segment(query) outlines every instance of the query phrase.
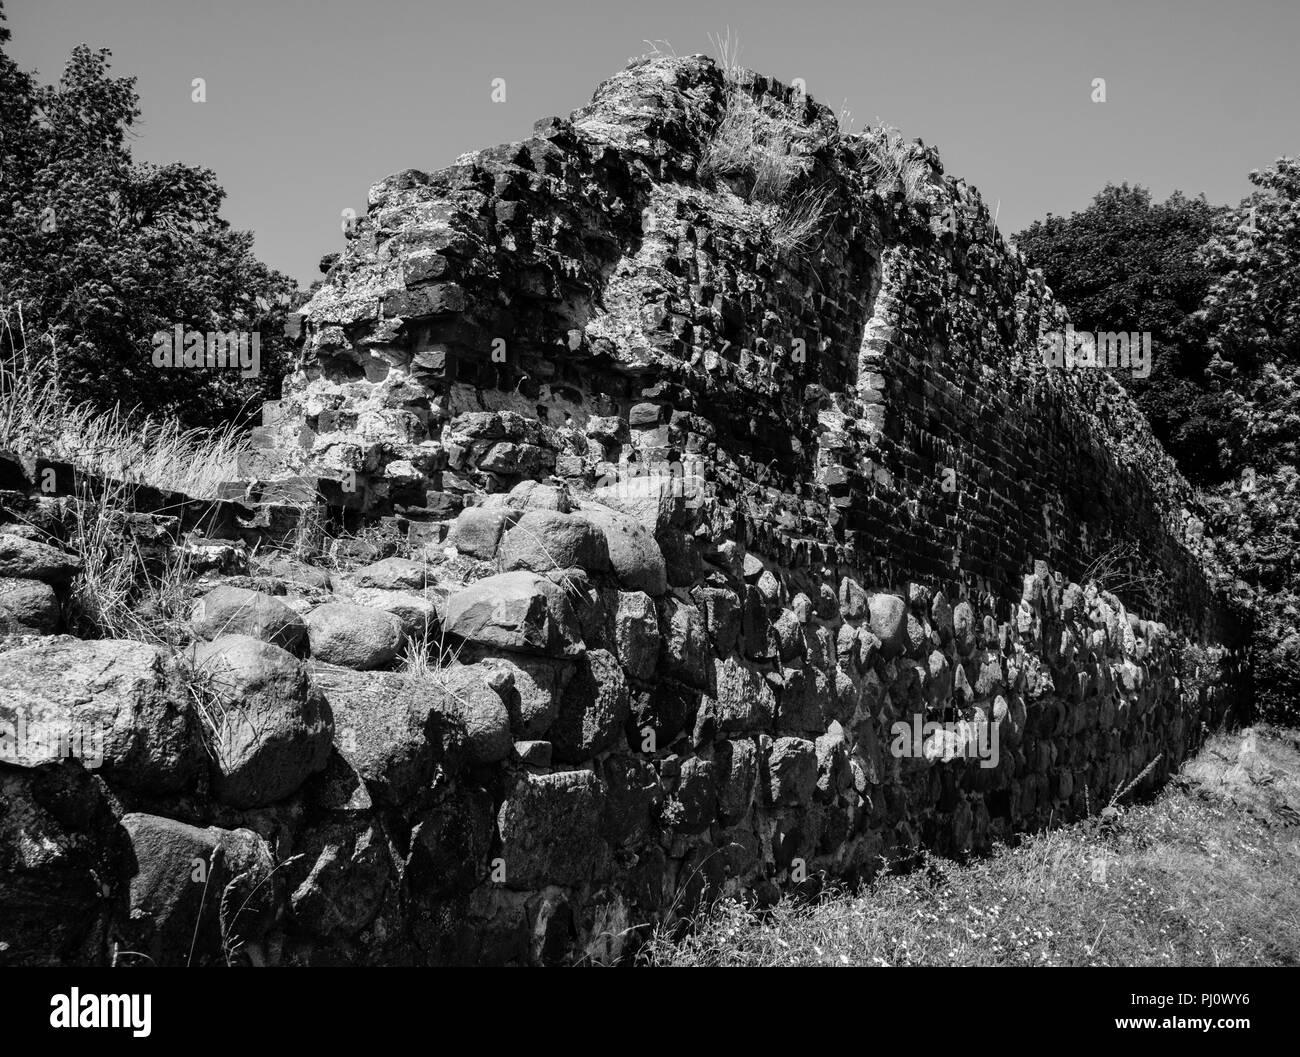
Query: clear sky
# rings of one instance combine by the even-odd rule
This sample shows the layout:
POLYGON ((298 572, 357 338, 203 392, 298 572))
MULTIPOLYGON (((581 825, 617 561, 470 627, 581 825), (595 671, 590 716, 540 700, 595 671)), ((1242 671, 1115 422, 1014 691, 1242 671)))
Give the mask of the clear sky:
POLYGON ((755 0, 732 4, 698 0, 467 0, 454 4, 417 0, 6 0, 11 53, 22 66, 55 81, 71 48, 80 42, 113 50, 115 74, 137 76, 143 115, 134 149, 139 160, 183 161, 212 167, 229 195, 224 213, 236 227, 254 231, 260 257, 306 284, 316 277, 320 255, 342 248, 341 211, 364 212, 367 187, 393 170, 441 168, 462 152, 526 136, 537 118, 570 112, 651 39, 682 54, 713 50, 708 37, 729 27, 742 43, 741 63, 787 81, 801 76, 813 96, 837 110, 845 103, 861 124, 882 120, 939 147, 947 170, 980 187, 1006 235, 1047 214, 1081 209, 1107 181, 1141 182, 1162 198, 1175 189, 1233 203, 1249 191, 1247 172, 1300 150, 1300 0, 755 0), (1106 102, 1092 103, 1092 80, 1105 78, 1106 102), (506 102, 491 101, 493 78, 506 80, 506 102), (192 80, 205 79, 207 102, 192 102, 192 80))

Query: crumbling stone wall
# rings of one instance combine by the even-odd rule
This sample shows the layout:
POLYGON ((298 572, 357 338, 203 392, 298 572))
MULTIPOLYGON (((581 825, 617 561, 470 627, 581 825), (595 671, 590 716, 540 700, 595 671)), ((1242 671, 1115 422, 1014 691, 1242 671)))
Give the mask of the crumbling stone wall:
POLYGON ((543 120, 530 140, 469 155, 439 173, 402 172, 371 189, 369 211, 308 309, 305 354, 259 460, 263 467, 306 469, 330 497, 346 477, 354 506, 426 526, 519 479, 554 474, 582 487, 627 471, 624 464, 684 464, 702 474, 735 529, 787 564, 848 564, 882 585, 917 577, 1013 601, 1022 571, 1041 556, 1074 577, 1118 542, 1136 542, 1145 558, 1131 573, 1158 582, 1142 603, 1174 623, 1214 619, 1206 577, 1186 538, 1188 490, 1116 383, 1107 373, 1045 367, 1039 340, 1068 321, 1035 272, 1002 243, 976 193, 943 173, 931 151, 928 200, 909 203, 900 189, 870 183, 826 108, 756 76, 740 87, 794 128, 808 184, 830 196, 816 249, 791 255, 774 242, 769 210, 695 176, 727 91, 721 71, 697 58, 647 61, 612 78, 572 120, 543 120), (514 411, 519 418, 489 419, 478 411, 514 411))
POLYGON ((759 889, 815 869, 854 874, 917 842, 957 854, 1099 804, 1151 762, 1158 782, 1230 703, 1210 660, 1238 634, 1199 546, 1189 491, 1120 387, 1106 372, 1052 368, 1039 349, 1068 319, 1040 278, 998 235, 979 196, 918 147, 929 174, 920 196, 864 175, 861 141, 842 135, 825 107, 752 73, 733 86, 710 60, 695 57, 634 62, 570 118, 540 121, 529 140, 467 155, 440 173, 401 172, 371 188, 368 211, 306 311, 302 362, 270 420, 253 474, 294 480, 356 513, 386 519, 426 550, 561 579, 581 633, 552 638, 571 618, 552 613, 546 647, 499 634, 553 604, 511 571, 452 593, 444 629, 483 665, 511 672, 517 650, 536 655, 512 692, 541 697, 512 715, 513 777, 495 803, 506 882, 474 891, 480 917, 521 896, 535 927, 561 904, 572 934, 591 944, 614 923, 641 919, 687 889, 759 889), (815 245, 791 248, 780 240, 780 213, 732 182, 699 176, 730 91, 743 91, 790 130, 803 181, 827 200, 815 245), (588 517, 594 501, 650 529, 654 570, 629 583, 563 519, 588 517), (1130 545, 1128 605, 1099 587, 1071 582, 1116 545, 1130 545), (915 718, 966 724, 928 737, 925 761, 891 755, 893 724, 915 718), (997 767, 962 760, 986 723, 1002 733, 997 767))
MULTIPOLYGON (((918 147, 929 174, 919 195, 863 174, 861 141, 842 135, 826 108, 753 74, 732 85, 709 59, 635 62, 570 118, 541 121, 528 140, 468 155, 440 173, 403 172, 382 182, 304 315, 301 359, 229 498, 241 501, 231 535, 281 541, 378 522, 405 538, 406 554, 332 572, 258 553, 244 576, 216 576, 193 617, 191 666, 214 661, 273 739, 242 733, 204 764, 185 733, 185 765, 154 767, 172 784, 142 781, 128 753, 109 782, 136 860, 125 937, 158 960, 203 907, 169 873, 178 857, 211 858, 224 891, 261 893, 248 919, 202 919, 214 945, 274 962, 542 962, 626 955, 641 928, 724 892, 765 897, 824 876, 863 877, 923 845, 960 856, 1022 831, 1095 812, 1130 781, 1159 784, 1241 696, 1222 657, 1236 631, 1185 521, 1188 491, 1113 378, 1046 367, 1038 344, 1066 318, 1036 275, 998 237, 979 198, 918 147), (783 205, 756 200, 741 180, 700 175, 701 160, 735 90, 788 127, 801 174, 791 194, 826 198, 817 237, 801 247, 782 235, 783 205), (1118 596, 1082 575, 1114 543, 1133 544, 1147 589, 1118 596), (433 671, 395 671, 409 642, 433 642, 433 671)), ((41 663, 102 669, 98 650, 66 643, 0 661, 16 673, 41 663)), ((189 669, 131 653, 135 683, 152 701, 189 669)), ((69 838, 69 853, 107 862, 118 852, 69 838)), ((0 794, 43 804, 25 772, 0 794)))

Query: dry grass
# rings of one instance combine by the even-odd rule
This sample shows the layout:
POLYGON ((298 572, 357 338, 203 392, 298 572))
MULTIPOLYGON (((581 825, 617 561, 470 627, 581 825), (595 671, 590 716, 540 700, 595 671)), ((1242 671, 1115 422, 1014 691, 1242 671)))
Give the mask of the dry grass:
POLYGON ((773 208, 774 215, 769 222, 769 231, 773 246, 782 254, 805 252, 813 248, 819 234, 824 234, 824 221, 833 198, 833 191, 821 188, 810 188, 793 197, 785 207, 773 208))
POLYGON ((900 131, 889 126, 881 125, 867 130, 854 141, 859 161, 859 169, 872 184, 888 188, 901 187, 908 202, 916 202, 924 197, 930 174, 930 166, 918 156, 916 146, 904 139, 900 131))
POLYGON ((808 249, 821 229, 833 195, 829 190, 817 187, 794 190, 808 174, 807 160, 797 152, 794 121, 766 114, 743 88, 731 84, 721 120, 702 155, 699 170, 702 178, 725 179, 748 201, 761 206, 773 247, 782 254, 808 249))
POLYGON ((708 39, 713 46, 717 55, 717 60, 723 71, 724 75, 728 81, 735 81, 743 70, 739 60, 742 48, 738 35, 734 36, 728 25, 721 33, 707 35, 708 39))
POLYGON ((203 730, 202 745, 214 763, 220 760, 227 744, 232 725, 247 714, 237 706, 232 683, 221 678, 215 668, 205 664, 196 664, 193 651, 182 651, 174 654, 174 669, 191 700, 203 730))
POLYGON ((69 546, 83 559, 82 570, 72 583, 66 612, 68 629, 83 638, 130 639, 175 647, 185 638, 182 628, 191 597, 189 564, 181 548, 174 546, 168 538, 147 554, 130 523, 130 486, 118 482, 91 496, 77 498, 69 546))
POLYGON ((981 966, 1134 965, 1300 965, 1300 813, 1300 742, 1293 731, 1258 736, 1218 734, 1175 782, 1150 804, 1121 809, 1111 817, 1042 833, 967 866, 929 857, 920 870, 885 876, 857 893, 834 891, 813 903, 787 898, 765 914, 732 902, 723 902, 697 918, 688 936, 678 940, 661 928, 638 955, 643 962, 664 965, 977 965, 981 966))
POLYGON ((210 430, 181 428, 176 422, 129 416, 118 408, 106 413, 66 399, 54 378, 42 379, 11 364, 0 366, 0 449, 24 456, 67 462, 94 482, 78 480, 68 543, 83 560, 83 569, 71 586, 66 615, 68 628, 83 637, 127 638, 174 646, 180 639, 189 578, 186 558, 168 537, 143 545, 133 522, 133 487, 144 485, 201 499, 215 498, 219 485, 238 476, 237 462, 249 442, 232 427, 210 430))
POLYGON ((216 498, 218 485, 236 478, 238 457, 249 449, 247 438, 232 426, 219 429, 185 429, 175 422, 132 416, 117 408, 106 414, 86 404, 75 404, 62 395, 54 379, 38 381, 34 375, 0 366, 0 449, 71 463, 82 472, 104 478, 182 492, 196 499, 216 498))
POLYGON ((806 171, 805 159, 795 151, 795 129, 792 121, 772 116, 764 111, 747 91, 729 82, 726 99, 720 120, 701 157, 699 172, 703 178, 725 178, 732 181, 750 202, 783 203, 792 186, 806 171))
POLYGON ((1141 571, 1141 555, 1136 543, 1119 543, 1110 547, 1092 560, 1086 568, 1081 579, 1081 583, 1095 583, 1099 589, 1117 596, 1124 596, 1134 599, 1140 608, 1154 608, 1152 603, 1160 597, 1161 589, 1166 578, 1160 570, 1150 573, 1141 571))
POLYGON ((724 76, 726 95, 720 119, 700 158, 699 175, 706 180, 724 180, 747 201, 760 206, 775 250, 781 254, 808 250, 822 226, 834 194, 823 188, 798 188, 809 174, 809 160, 799 149, 799 124, 794 114, 774 114, 767 112, 741 84, 745 72, 739 61, 740 44, 728 28, 724 34, 710 35, 724 76))
POLYGON ((856 123, 856 119, 848 104, 847 98, 842 103, 837 115, 837 121, 841 136, 846 139, 854 135, 854 127, 856 123))
POLYGON ((445 631, 439 622, 432 622, 426 617, 417 633, 408 637, 399 665, 399 670, 410 675, 423 678, 433 678, 447 668, 459 663, 460 654, 467 644, 463 641, 454 644, 448 641, 445 631))
POLYGON ((793 190, 808 171, 808 161, 798 150, 798 124, 793 113, 785 115, 767 113, 741 84, 744 71, 739 62, 740 43, 729 31, 711 36, 726 83, 726 96, 720 120, 700 159, 699 173, 704 179, 726 179, 750 202, 777 206, 778 242, 799 245, 819 225, 830 196, 824 192, 806 190, 792 199, 793 190))
POLYGON ((677 58, 676 50, 666 38, 642 39, 647 50, 639 57, 643 59, 677 58))

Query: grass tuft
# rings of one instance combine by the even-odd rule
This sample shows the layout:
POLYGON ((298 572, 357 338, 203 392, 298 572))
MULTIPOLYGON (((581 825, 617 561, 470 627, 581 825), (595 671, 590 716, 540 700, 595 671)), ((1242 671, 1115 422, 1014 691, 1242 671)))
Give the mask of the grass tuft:
POLYGON ((248 438, 232 425, 217 429, 185 428, 171 420, 160 421, 123 412, 119 406, 105 413, 88 404, 72 402, 61 392, 55 379, 38 380, 32 373, 20 371, 11 366, 0 366, 0 449, 70 463, 81 472, 112 480, 181 492, 195 499, 216 498, 219 485, 238 477, 238 457, 249 449, 248 438))
POLYGON ((142 548, 130 508, 131 485, 112 483, 92 496, 85 494, 75 500, 70 542, 71 549, 82 557, 82 569, 72 583, 67 604, 67 625, 72 632, 83 638, 131 639, 175 648, 185 640, 184 624, 192 594, 189 563, 182 549, 169 538, 160 540, 158 548, 142 548))
POLYGON ((769 114, 742 84, 744 71, 739 62, 740 46, 729 30, 723 35, 711 36, 724 76, 726 94, 720 119, 702 153, 698 169, 701 179, 727 182, 738 195, 761 207, 774 250, 780 254, 807 251, 821 229, 834 194, 828 188, 800 187, 810 173, 810 159, 799 150, 799 125, 793 114, 769 114))
POLYGON ((919 154, 919 148, 913 143, 906 141, 898 129, 885 125, 868 128, 853 141, 859 161, 859 169, 872 185, 888 187, 901 187, 908 202, 914 203, 924 198, 930 175, 930 166, 919 154))
POLYGON ((807 251, 813 248, 819 234, 824 233, 824 220, 829 210, 833 195, 833 191, 823 188, 810 188, 795 196, 785 207, 774 211, 775 215, 770 222, 769 230, 773 245, 778 252, 786 255, 807 251))

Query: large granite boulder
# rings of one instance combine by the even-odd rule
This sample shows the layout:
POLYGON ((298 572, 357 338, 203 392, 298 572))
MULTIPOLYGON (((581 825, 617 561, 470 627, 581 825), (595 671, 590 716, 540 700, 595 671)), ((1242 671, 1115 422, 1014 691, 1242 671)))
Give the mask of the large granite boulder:
POLYGON ((324 768, 333 736, 332 712, 323 694, 311 682, 304 664, 282 649, 249 636, 229 635, 193 647, 188 657, 200 698, 208 716, 208 735, 213 761, 213 788, 220 801, 239 807, 254 807, 273 803, 296 791, 311 773, 324 768))

